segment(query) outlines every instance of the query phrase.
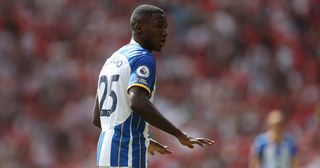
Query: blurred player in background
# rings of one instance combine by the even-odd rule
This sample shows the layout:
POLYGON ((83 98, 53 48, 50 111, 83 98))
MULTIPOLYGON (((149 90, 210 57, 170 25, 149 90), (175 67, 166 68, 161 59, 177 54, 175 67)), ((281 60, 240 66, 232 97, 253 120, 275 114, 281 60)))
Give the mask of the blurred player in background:
POLYGON ((176 127, 163 116, 152 103, 153 95, 156 83, 156 61, 151 51, 160 51, 166 41, 167 31, 167 23, 165 11, 155 6, 149 5, 140 5, 133 11, 130 21, 132 33, 131 43, 124 46, 114 53, 111 57, 107 59, 99 75, 97 94, 95 102, 93 124, 102 129, 98 143, 97 152, 97 165, 100 167, 127 167, 142 168, 147 167, 148 159, 147 149, 152 155, 155 151, 164 154, 172 153, 167 147, 149 138, 148 129, 148 125, 150 124, 174 136, 184 145, 193 148, 193 144, 204 145, 210 145, 214 142, 205 138, 194 138, 189 136, 176 127))
POLYGON ((297 152, 297 148, 295 143, 292 137, 285 133, 283 128, 284 120, 283 112, 279 110, 272 110, 268 115, 266 120, 269 130, 257 136, 252 145, 249 163, 249 168, 298 168, 297 152))

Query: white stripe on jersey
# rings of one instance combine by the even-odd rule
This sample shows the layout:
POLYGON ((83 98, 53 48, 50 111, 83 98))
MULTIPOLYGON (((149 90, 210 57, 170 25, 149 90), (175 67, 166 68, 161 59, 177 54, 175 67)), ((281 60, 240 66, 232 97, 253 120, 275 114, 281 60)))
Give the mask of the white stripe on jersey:
MULTIPOLYGON (((98 165, 104 166, 108 166, 104 164, 105 163, 110 163, 110 156, 109 158, 111 150, 102 150, 105 149, 110 149, 111 145, 111 143, 112 139, 110 138, 106 138, 108 137, 112 137, 114 132, 114 130, 108 130, 111 132, 104 132, 105 134, 101 147, 100 156, 98 165)), ((111 165, 107 165, 109 166, 111 165)))

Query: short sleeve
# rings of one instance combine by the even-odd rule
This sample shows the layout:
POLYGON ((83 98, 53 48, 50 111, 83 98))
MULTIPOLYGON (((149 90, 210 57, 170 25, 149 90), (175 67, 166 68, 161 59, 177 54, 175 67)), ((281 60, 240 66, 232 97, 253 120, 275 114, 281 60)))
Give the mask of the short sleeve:
POLYGON ((266 139, 265 135, 264 134, 260 134, 262 135, 257 136, 254 141, 252 145, 251 150, 252 154, 256 156, 260 159, 262 159, 263 152, 264 148, 265 147, 267 142, 266 139))
POLYGON ((154 58, 150 55, 142 55, 144 56, 140 56, 130 61, 129 60, 131 69, 128 86, 127 90, 129 90, 131 87, 136 86, 141 87, 147 90, 150 96, 153 90, 155 82, 156 70, 156 66, 154 58))

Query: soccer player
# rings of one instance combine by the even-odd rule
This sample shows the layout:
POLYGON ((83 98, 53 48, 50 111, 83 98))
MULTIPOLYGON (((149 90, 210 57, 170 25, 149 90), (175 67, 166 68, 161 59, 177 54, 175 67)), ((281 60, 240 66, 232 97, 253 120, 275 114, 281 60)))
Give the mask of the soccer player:
POLYGON ((151 51, 160 51, 165 43, 167 35, 167 23, 165 11, 153 5, 140 5, 134 9, 130 20, 132 35, 131 42, 112 54, 111 58, 108 58, 103 66, 99 76, 97 94, 95 102, 93 124, 102 129, 97 146, 97 166, 102 167, 124 167, 143 168, 147 167, 148 150, 152 154, 157 151, 162 154, 167 154, 172 152, 166 147, 156 141, 149 138, 148 129, 148 125, 150 124, 169 134, 175 136, 181 144, 193 148, 194 144, 202 145, 211 145, 214 141, 204 138, 194 138, 186 134, 176 127, 162 115, 152 103, 153 95, 156 83, 156 61, 151 51))
POLYGON ((298 168, 298 162, 296 153, 297 149, 296 145, 292 137, 285 133, 283 129, 283 125, 284 121, 283 112, 279 110, 272 110, 268 115, 266 120, 269 130, 257 136, 252 146, 251 151, 249 163, 249 168, 298 168))

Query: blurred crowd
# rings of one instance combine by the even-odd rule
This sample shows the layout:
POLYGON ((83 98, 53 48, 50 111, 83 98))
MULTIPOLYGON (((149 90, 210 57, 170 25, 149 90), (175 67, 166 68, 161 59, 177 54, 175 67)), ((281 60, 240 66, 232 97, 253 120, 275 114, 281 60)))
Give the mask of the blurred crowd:
POLYGON ((265 130, 264 118, 271 109, 283 109, 286 114, 285 130, 295 137, 298 147, 298 154, 302 167, 311 168, 320 167, 320 0, 199 0, 161 0, 145 1, 123 0, 0 0, 0 168, 35 168, 39 167, 72 168, 96 167, 96 147, 99 130, 92 125, 92 107, 97 85, 98 74, 105 60, 117 49, 130 41, 129 17, 134 7, 143 2, 151 3, 159 6, 166 11, 169 24, 167 43, 161 53, 154 53, 158 62, 156 99, 155 104, 170 121, 192 135, 212 138, 216 143, 208 148, 188 149, 180 145, 176 139, 156 129, 151 129, 151 137, 170 147, 174 154, 169 156, 150 156, 150 168, 247 168, 250 146, 255 136, 265 130))

